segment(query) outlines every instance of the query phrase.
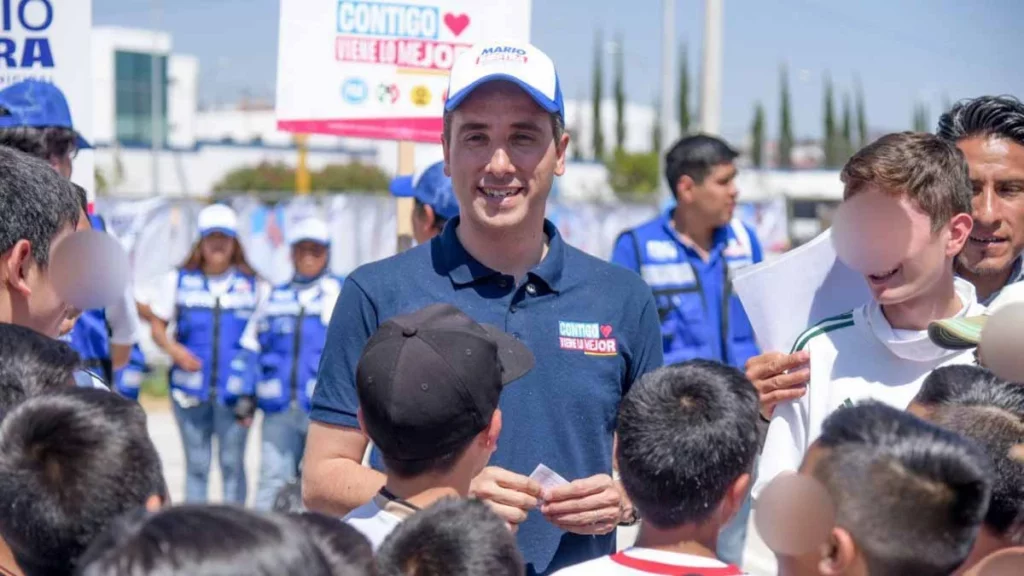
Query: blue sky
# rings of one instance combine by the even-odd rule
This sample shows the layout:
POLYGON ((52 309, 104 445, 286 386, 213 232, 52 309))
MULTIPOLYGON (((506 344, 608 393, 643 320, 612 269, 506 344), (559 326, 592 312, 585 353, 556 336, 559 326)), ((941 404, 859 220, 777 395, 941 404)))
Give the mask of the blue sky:
MULTIPOLYGON (((1024 2, 1017 0, 775 0, 724 0, 723 133, 730 139, 742 138, 748 131, 757 100, 766 106, 769 135, 777 133, 780 64, 789 66, 796 135, 816 137, 822 132, 823 77, 829 72, 839 92, 852 89, 858 76, 864 88, 868 121, 873 130, 909 129, 915 101, 927 102, 934 121, 945 101, 989 93, 1010 93, 1024 99, 1024 56, 1019 27, 1024 20, 1024 2)), ((161 28, 172 32, 175 51, 200 57, 200 101, 207 104, 236 101, 244 92, 271 99, 275 81, 279 0, 162 0, 161 28)), ((556 60, 566 98, 589 97, 595 31, 602 30, 607 40, 621 33, 625 54, 627 97, 633 101, 652 103, 659 90, 661 0, 534 0, 531 41, 556 60)), ((150 0, 93 0, 94 24, 152 28, 150 0)), ((704 1, 676 0, 677 40, 688 43, 692 73, 698 72, 704 1)), ((610 94, 610 57, 605 73, 610 94)))

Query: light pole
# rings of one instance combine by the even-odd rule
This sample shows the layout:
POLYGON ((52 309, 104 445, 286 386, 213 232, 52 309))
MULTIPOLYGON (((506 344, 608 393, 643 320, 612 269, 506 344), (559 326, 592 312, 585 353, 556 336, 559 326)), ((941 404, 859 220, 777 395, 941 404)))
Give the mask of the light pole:
POLYGON ((674 6, 675 0, 662 0, 663 9, 662 22, 662 43, 660 117, 662 150, 656 151, 659 156, 659 189, 660 203, 663 203, 674 195, 663 175, 665 171, 664 151, 673 145, 677 137, 678 126, 673 112, 674 108, 675 64, 675 27, 674 6))
POLYGON ((160 0, 152 0, 153 38, 153 50, 151 54, 151 154, 151 175, 153 186, 153 196, 159 196, 160 192, 159 173, 159 155, 162 144, 162 127, 161 119, 163 79, 158 69, 160 45, 159 38, 159 29, 161 24, 160 5, 160 0))
POLYGON ((701 131, 708 134, 717 135, 721 132, 721 101, 723 21, 723 6, 724 0, 705 0, 704 47, 703 53, 702 76, 700 90, 700 123, 701 131))

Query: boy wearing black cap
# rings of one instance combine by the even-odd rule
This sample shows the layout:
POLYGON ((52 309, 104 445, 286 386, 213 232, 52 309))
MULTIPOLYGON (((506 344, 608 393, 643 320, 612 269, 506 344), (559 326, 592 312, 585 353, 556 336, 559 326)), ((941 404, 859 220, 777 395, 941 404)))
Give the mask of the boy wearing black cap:
POLYGON ((363 350, 356 372, 360 425, 381 453, 387 477, 386 484, 371 501, 350 513, 344 520, 365 534, 375 549, 402 520, 443 497, 468 495, 471 480, 485 468, 495 448, 502 424, 498 402, 503 387, 527 373, 533 366, 533 355, 521 342, 492 326, 478 324, 452 305, 436 304, 407 315, 397 316, 381 325, 363 350))

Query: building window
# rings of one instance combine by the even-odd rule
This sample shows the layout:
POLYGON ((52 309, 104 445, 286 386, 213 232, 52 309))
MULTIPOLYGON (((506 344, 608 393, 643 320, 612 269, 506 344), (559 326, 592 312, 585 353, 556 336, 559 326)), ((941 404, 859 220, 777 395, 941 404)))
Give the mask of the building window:
MULTIPOLYGON (((115 105, 116 133, 118 142, 124 145, 152 146, 152 83, 151 74, 153 59, 151 54, 122 51, 115 51, 115 105)), ((158 56, 155 61, 158 68, 158 85, 160 92, 160 108, 159 112, 161 143, 166 146, 168 133, 167 108, 167 56, 158 56)))

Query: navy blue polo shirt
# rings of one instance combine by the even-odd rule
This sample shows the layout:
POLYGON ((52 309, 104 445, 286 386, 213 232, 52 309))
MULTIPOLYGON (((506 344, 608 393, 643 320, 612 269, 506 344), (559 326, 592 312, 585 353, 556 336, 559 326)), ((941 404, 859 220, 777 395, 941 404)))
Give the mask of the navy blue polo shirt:
MULTIPOLYGON (((500 402, 504 425, 491 464, 528 476, 541 462, 570 481, 612 471, 612 441, 620 400, 635 380, 662 364, 662 345, 657 311, 651 290, 635 273, 593 257, 565 243, 552 223, 544 222, 550 248, 545 258, 516 286, 514 278, 489 269, 467 253, 454 233, 460 219, 456 217, 429 243, 356 269, 346 280, 330 321, 311 413, 313 421, 358 428, 355 372, 362 348, 378 326, 389 318, 442 301, 456 306, 479 322, 495 325, 523 341, 535 355, 535 369, 503 390, 500 402)), ((614 533, 597 537, 567 534, 552 525, 535 509, 516 534, 530 574, 546 574, 560 568, 614 552, 614 533)), ((375 468, 381 469, 379 458, 371 458, 375 468)))

